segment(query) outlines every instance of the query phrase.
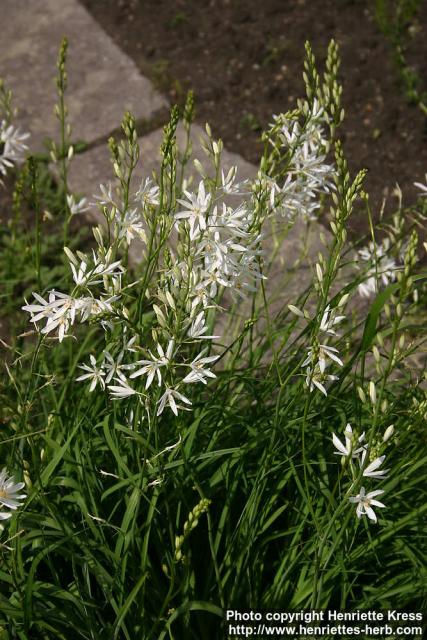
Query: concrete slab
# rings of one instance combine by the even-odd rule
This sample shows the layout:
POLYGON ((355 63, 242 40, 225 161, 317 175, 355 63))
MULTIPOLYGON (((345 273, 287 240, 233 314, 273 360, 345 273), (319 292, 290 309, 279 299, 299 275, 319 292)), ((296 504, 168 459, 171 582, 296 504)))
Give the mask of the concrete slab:
POLYGON ((43 150, 43 140, 47 137, 58 138, 59 126, 52 109, 57 100, 55 83, 57 54, 62 37, 67 36, 69 40, 67 101, 73 132, 73 140, 95 141, 108 134, 119 126, 124 112, 130 109, 138 119, 149 119, 160 109, 167 106, 167 100, 155 91, 151 82, 140 74, 136 66, 115 44, 77 0, 0 0, 1 24, 0 73, 14 93, 14 103, 19 109, 18 123, 26 130, 31 131, 31 150, 43 150))

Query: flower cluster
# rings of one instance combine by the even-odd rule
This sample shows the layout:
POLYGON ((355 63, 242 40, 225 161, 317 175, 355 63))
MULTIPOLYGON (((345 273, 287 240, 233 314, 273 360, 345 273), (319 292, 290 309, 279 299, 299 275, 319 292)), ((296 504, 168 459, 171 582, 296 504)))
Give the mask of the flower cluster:
MULTIPOLYGON (((385 479, 389 469, 381 469, 386 456, 382 453, 393 434, 394 430, 393 425, 387 428, 380 442, 367 441, 365 431, 360 435, 354 432, 350 424, 347 424, 344 433, 344 441, 340 440, 334 432, 332 438, 335 449, 335 454, 341 456, 344 464, 348 464, 353 481, 352 489, 356 483, 362 483, 364 478, 385 479)), ((366 493, 365 486, 360 486, 358 495, 349 497, 350 502, 356 504, 356 513, 358 518, 366 514, 371 521, 376 522, 377 518, 373 506, 384 508, 384 504, 378 501, 376 497, 383 494, 384 490, 376 490, 366 493)))
POLYGON ((31 314, 31 322, 37 325, 38 322, 46 321, 45 325, 41 330, 41 334, 48 334, 56 330, 60 343, 78 318, 83 323, 92 318, 99 318, 103 320, 108 316, 115 315, 113 303, 117 301, 119 296, 113 294, 116 290, 120 290, 120 283, 123 270, 119 261, 112 261, 112 253, 108 252, 103 256, 94 252, 91 258, 80 252, 78 257, 65 247, 75 287, 71 294, 63 293, 52 289, 46 299, 37 293, 33 292, 35 302, 21 307, 31 314), (94 295, 93 288, 101 284, 104 291, 98 296, 94 295))
MULTIPOLYGON (((188 282, 189 296, 195 299, 192 308, 198 307, 200 300, 205 307, 216 298, 220 287, 228 289, 231 294, 244 297, 245 293, 256 290, 256 282, 265 276, 260 273, 258 257, 262 254, 260 249, 261 237, 254 229, 254 217, 251 202, 244 202, 234 209, 221 200, 221 196, 229 193, 230 185, 216 189, 217 201, 213 199, 211 193, 206 194, 204 182, 200 181, 197 194, 185 191, 188 200, 177 200, 183 208, 175 214, 176 226, 179 233, 185 236, 188 227, 188 237, 187 250, 193 254, 174 264, 174 270, 179 269, 188 282)), ((238 185, 234 185, 234 189, 239 189, 238 185)), ((234 176, 237 170, 233 167, 234 176)))
POLYGON ((234 208, 225 203, 223 198, 231 193, 238 195, 242 186, 235 182, 236 169, 232 168, 223 179, 221 185, 209 189, 206 181, 200 180, 196 193, 184 188, 183 197, 177 200, 177 209, 174 214, 174 228, 179 238, 177 250, 170 249, 167 255, 168 266, 159 282, 153 307, 159 326, 153 333, 163 336, 164 342, 156 338, 153 349, 145 349, 146 357, 128 364, 129 380, 117 380, 120 386, 128 385, 142 377, 145 394, 155 382, 158 389, 156 405, 156 415, 161 415, 167 406, 176 415, 179 409, 188 409, 192 402, 183 391, 183 387, 196 383, 206 384, 208 380, 216 377, 210 368, 220 356, 209 354, 211 347, 206 344, 220 336, 210 334, 208 318, 210 310, 219 308, 218 301, 226 290, 233 296, 244 296, 246 292, 255 290, 257 281, 263 277, 259 268, 258 257, 261 253, 260 247, 261 237, 253 229, 253 216, 249 203, 243 203, 234 208))
MULTIPOLYGON (((300 366, 305 369, 305 382, 311 393, 316 388, 327 397, 326 381, 338 381, 338 376, 326 372, 327 367, 333 363, 342 367, 343 363, 339 356, 338 349, 327 344, 329 336, 337 337, 337 333, 335 327, 346 318, 342 315, 337 315, 337 310, 331 308, 328 304, 321 317, 317 331, 308 350, 307 356, 300 366), (320 339, 321 333, 325 336, 321 344, 320 339)), ((289 305, 290 311, 296 315, 306 320, 310 320, 309 315, 303 313, 300 309, 293 305, 289 305)), ((346 303, 348 296, 344 295, 338 304, 338 308, 343 307, 346 303)))
MULTIPOLYGON (((62 342, 77 321, 101 325, 108 345, 97 358, 93 353, 88 363, 81 365, 82 372, 76 380, 89 382, 89 392, 99 388, 106 389, 113 399, 124 400, 133 397, 160 414, 168 407, 174 414, 192 404, 183 388, 216 377, 210 369, 219 356, 212 354, 210 342, 219 337, 209 330, 209 312, 218 308, 225 290, 235 298, 256 290, 257 283, 263 276, 261 270, 261 236, 257 228, 251 191, 245 182, 237 183, 235 167, 221 173, 221 181, 213 181, 204 176, 194 193, 185 182, 181 196, 173 201, 166 216, 164 212, 164 190, 151 179, 145 179, 133 194, 129 189, 132 167, 128 167, 122 157, 138 157, 133 131, 133 121, 129 115, 125 126, 130 132, 128 154, 121 153, 112 143, 115 170, 120 186, 102 185, 96 202, 107 223, 93 229, 97 246, 91 256, 65 248, 74 286, 70 294, 51 289, 45 296, 34 293, 34 301, 24 306, 37 328, 42 322, 41 335, 55 335, 62 342), (133 273, 126 265, 129 248, 136 241, 142 242, 140 253, 142 275, 132 282, 128 276, 133 273), (154 314, 155 324, 139 325, 144 298, 154 314), (233 208, 226 199, 231 196, 249 196, 233 208), (146 287, 153 280, 157 287, 149 294, 146 287)), ((87 199, 77 200, 69 193, 67 203, 72 216, 86 209, 87 199)), ((219 166, 222 144, 211 140, 215 164, 219 166)))
MULTIPOLYGON (((117 184, 101 185, 96 203, 106 223, 93 229, 97 246, 91 256, 65 248, 74 285, 70 292, 52 290, 43 295, 34 292, 34 301, 23 307, 41 334, 57 336, 61 343, 78 321, 100 326, 105 333, 105 349, 97 356, 92 354, 77 379, 89 383, 89 392, 102 387, 116 400, 135 399, 144 404, 150 415, 160 415, 167 406, 174 414, 191 406, 187 385, 205 384, 216 375, 210 369, 220 356, 215 352, 213 322, 215 312, 223 310, 230 296, 235 301, 255 292, 263 278, 262 225, 266 217, 283 214, 292 222, 298 215, 310 220, 319 206, 318 196, 331 190, 334 168, 325 162, 328 146, 322 129, 330 119, 318 99, 301 103, 299 110, 287 116, 277 116, 270 132, 273 152, 286 159, 284 170, 277 172, 272 164, 263 166, 254 181, 237 181, 237 167, 222 167, 222 142, 214 140, 209 126, 203 146, 212 164, 214 178, 209 178, 200 161, 193 160, 201 178, 195 188, 185 179, 179 184, 176 175, 176 139, 177 113, 173 109, 170 122, 165 128, 160 175, 145 179, 135 191, 131 191, 132 173, 140 156, 134 118, 127 113, 122 124, 124 139, 117 143, 111 138, 109 144, 117 184), (138 255, 139 273, 128 267, 128 258, 138 255), (259 206, 261 202, 269 203, 266 209, 259 206)), ((326 394, 324 380, 331 377, 324 371, 331 360, 342 367, 336 347, 314 341, 304 364, 310 389, 316 387, 326 394)), ((67 191, 66 200, 68 218, 88 209, 87 198, 78 199, 67 191)), ((328 336, 334 335, 334 326, 342 319, 333 317, 327 308, 320 329, 328 336)))
POLYGON ((275 179, 270 182, 270 200, 271 208, 279 212, 289 220, 293 221, 298 217, 307 220, 317 220, 316 213, 320 206, 318 199, 320 194, 329 192, 333 187, 333 179, 336 169, 325 161, 329 146, 328 140, 324 136, 324 127, 328 122, 328 116, 316 98, 311 106, 305 104, 305 117, 302 125, 299 120, 299 114, 291 114, 274 116, 274 123, 270 126, 269 137, 279 155, 286 158, 286 165, 284 169, 284 178, 280 185, 275 179))

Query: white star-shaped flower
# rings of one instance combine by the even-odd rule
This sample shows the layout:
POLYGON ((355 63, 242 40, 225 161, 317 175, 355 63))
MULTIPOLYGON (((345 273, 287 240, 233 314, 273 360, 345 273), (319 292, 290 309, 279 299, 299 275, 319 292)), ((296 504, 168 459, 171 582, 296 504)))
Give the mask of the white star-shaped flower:
POLYGON ((364 450, 364 446, 357 446, 364 441, 365 437, 365 433, 362 433, 358 438, 356 444, 354 441, 353 433, 351 425, 348 423, 344 431, 345 441, 345 445, 333 432, 333 443, 337 451, 333 452, 337 455, 348 457, 356 457, 364 450))
POLYGON ((349 498, 350 502, 357 504, 356 514, 359 519, 363 515, 367 515, 370 520, 377 523, 377 518, 372 506, 380 507, 381 508, 385 508, 385 505, 374 498, 384 493, 384 490, 377 490, 370 492, 366 494, 365 488, 361 487, 359 494, 354 497, 349 498))
POLYGON ((380 470, 379 468, 385 459, 385 454, 375 459, 369 464, 364 468, 367 453, 366 449, 363 450, 360 462, 360 466, 363 470, 363 476, 367 477, 378 478, 382 479, 388 477, 385 475, 390 469, 386 469, 380 470))
MULTIPOLYGON (((25 486, 24 482, 15 483, 14 477, 8 475, 7 469, 4 467, 0 473, 0 504, 8 509, 15 510, 21 506, 21 502, 26 496, 26 494, 19 493, 25 486)), ((9 512, 0 511, 0 520, 5 520, 10 518, 13 515, 9 512)))

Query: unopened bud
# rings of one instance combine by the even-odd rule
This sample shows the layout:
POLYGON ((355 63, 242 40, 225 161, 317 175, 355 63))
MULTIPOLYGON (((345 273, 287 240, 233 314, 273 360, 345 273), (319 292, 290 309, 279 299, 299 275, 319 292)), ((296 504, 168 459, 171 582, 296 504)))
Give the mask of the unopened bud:
POLYGON ((370 381, 369 386, 369 393, 372 404, 375 405, 376 403, 377 398, 376 393, 376 389, 375 385, 373 381, 370 381))
POLYGON ((288 309, 294 314, 300 317, 304 318, 304 313, 294 305, 288 305, 288 309))
POLYGON ((204 175, 204 170, 202 165, 200 161, 197 158, 193 160, 193 162, 194 166, 199 174, 203 177, 204 175))
POLYGON ((357 387, 357 391, 360 399, 362 402, 362 403, 366 403, 366 396, 364 391, 362 387, 358 386, 360 387, 357 387))
POLYGON ((29 490, 32 486, 32 482, 28 471, 24 469, 23 474, 23 478, 26 486, 29 490))
POLYGON ((392 436, 394 432, 394 426, 392 425, 390 425, 386 430, 384 433, 383 438, 383 442, 387 442, 392 436))
POLYGON ((342 296, 338 303, 338 307, 344 307, 346 304, 349 298, 349 294, 347 293, 342 296))

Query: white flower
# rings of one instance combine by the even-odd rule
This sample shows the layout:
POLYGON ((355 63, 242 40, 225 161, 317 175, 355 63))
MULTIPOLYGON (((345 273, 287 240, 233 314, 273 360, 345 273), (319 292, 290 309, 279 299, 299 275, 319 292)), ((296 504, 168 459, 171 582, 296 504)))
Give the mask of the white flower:
POLYGON ((51 292, 55 297, 50 306, 51 308, 51 315, 48 317, 46 325, 40 332, 44 334, 47 334, 57 329, 59 342, 62 342, 71 324, 74 324, 76 311, 79 305, 79 301, 75 299, 71 296, 54 291, 55 292, 51 292))
POLYGON ((137 209, 134 209, 126 212, 122 220, 118 215, 116 218, 119 229, 119 238, 122 239, 122 238, 126 239, 127 244, 130 245, 131 241, 136 237, 140 239, 141 241, 146 242, 146 235, 143 223, 137 209))
POLYGON ((135 195, 135 201, 140 201, 144 205, 152 206, 156 206, 160 204, 159 195, 160 191, 158 186, 154 184, 150 178, 146 178, 145 181, 141 182, 140 186, 135 195))
POLYGON ((51 310, 50 305, 54 297, 51 293, 48 302, 37 293, 33 292, 33 296, 38 303, 39 304, 32 304, 23 306, 21 309, 28 312, 32 315, 31 322, 36 322, 42 319, 46 318, 51 314, 51 310))
POLYGON ((398 268, 394 259, 388 255, 390 248, 390 239, 386 238, 379 244, 375 244, 371 241, 368 246, 358 251, 358 260, 366 262, 370 264, 369 268, 367 272, 365 281, 358 285, 359 294, 363 297, 369 297, 378 292, 378 285, 380 281, 385 286, 396 280, 398 268))
MULTIPOLYGON (((41 331, 44 335, 58 329, 58 338, 61 343, 70 326, 74 324, 78 312, 82 322, 86 321, 90 316, 95 316, 104 313, 112 313, 112 308, 111 303, 117 299, 116 295, 105 300, 88 297, 76 298, 54 290, 49 292, 48 300, 46 300, 36 293, 33 293, 36 303, 26 305, 21 308, 31 314, 31 322, 36 323, 42 320, 46 320, 46 325, 41 331)), ((86 265, 82 262, 78 271, 71 262, 75 282, 87 284, 87 281, 90 276, 86 271, 86 265)))
POLYGON ((268 179, 270 191, 270 208, 277 214, 281 215, 290 221, 294 221, 298 215, 304 220, 316 220, 315 212, 321 206, 314 199, 316 195, 315 191, 309 190, 297 177, 291 173, 286 176, 284 184, 280 187, 274 180, 268 179))
POLYGON ((97 201, 99 205, 109 205, 116 209, 120 209, 120 207, 115 201, 113 195, 111 181, 107 185, 99 184, 99 188, 101 192, 101 196, 96 195, 94 196, 97 201))
POLYGON ((319 344, 319 352, 318 361, 319 367, 322 373, 324 373, 327 363, 327 358, 332 360, 340 366, 342 367, 343 363, 339 357, 335 354, 338 354, 338 349, 325 345, 319 344))
POLYGON ((325 310, 322 317, 320 325, 320 331, 321 331, 330 335, 338 335, 334 329, 335 325, 336 325, 345 319, 345 316, 334 316, 334 310, 331 310, 329 304, 325 310))
POLYGON ((211 200, 211 193, 206 193, 203 181, 200 181, 197 195, 187 191, 184 192, 188 200, 178 199, 178 202, 185 208, 174 215, 177 220, 184 219, 188 219, 190 226, 190 239, 194 239, 200 230, 205 230, 207 226, 206 221, 206 216, 211 200))
POLYGON ((22 162, 24 160, 25 152, 28 148, 24 141, 31 135, 27 133, 21 133, 20 130, 12 125, 8 125, 4 119, 0 123, 0 173, 6 176, 7 169, 12 167, 16 163, 22 162))
MULTIPOLYGON (((137 336, 135 335, 129 339, 124 345, 124 350, 135 354, 136 350, 134 347, 135 344, 137 340, 137 336)), ((126 333, 126 329, 125 327, 125 331, 126 333)))
POLYGON ((308 355, 305 361, 303 362, 302 367, 315 363, 315 366, 318 366, 321 373, 324 374, 327 364, 327 357, 338 364, 338 365, 343 366, 343 362, 341 360, 336 354, 338 354, 338 350, 334 348, 327 345, 323 345, 319 344, 318 349, 308 348, 308 355))
POLYGON ((205 312, 201 311, 196 317, 193 321, 189 328, 187 332, 188 337, 195 339, 216 339, 221 336, 215 335, 204 335, 208 329, 207 324, 206 326, 205 312))
MULTIPOLYGON (((25 484, 24 482, 15 483, 14 477, 8 475, 7 469, 4 467, 0 473, 0 504, 8 509, 15 510, 22 505, 20 503, 27 495, 19 492, 24 488, 25 484)), ((0 511, 0 520, 5 520, 10 518, 12 513, 0 511)))
POLYGON ((91 275, 91 284, 98 284, 102 282, 102 278, 107 275, 111 277, 120 275, 124 272, 124 268, 119 260, 111 262, 112 253, 112 249, 110 248, 105 256, 99 256, 93 250, 93 260, 94 266, 90 273, 91 275), (93 280, 92 276, 96 276, 97 280, 93 280))
POLYGON ((107 290, 110 286, 107 278, 112 279, 115 284, 120 284, 120 278, 125 270, 120 260, 111 263, 112 255, 112 251, 110 248, 105 255, 97 255, 94 250, 92 253, 92 260, 85 254, 79 251, 76 256, 68 247, 64 247, 64 251, 68 259, 75 283, 80 286, 93 286, 102 283, 107 290), (91 266, 88 265, 92 262, 91 266))
POLYGON ((138 393, 132 388, 124 377, 125 376, 120 376, 113 379, 119 384, 115 385, 108 385, 108 388, 112 397, 116 399, 121 399, 129 397, 138 393))
POLYGON ((9 168, 13 167, 13 162, 12 162, 5 156, 0 153, 0 173, 5 176, 7 175, 7 172, 9 168))
POLYGON ((105 383, 108 384, 110 383, 114 376, 125 379, 122 369, 126 365, 122 365, 122 361, 124 356, 124 351, 121 351, 115 360, 112 356, 108 351, 104 351, 104 361, 102 365, 102 369, 104 370, 106 375, 105 379, 105 383))
POLYGON ((66 294, 54 290, 49 293, 49 299, 47 301, 37 294, 33 293, 34 297, 39 304, 24 305, 22 309, 32 314, 31 322, 36 323, 43 319, 47 320, 46 325, 41 331, 44 335, 58 328, 58 338, 61 343, 70 325, 74 323, 77 309, 78 311, 80 307, 80 301, 66 294))
POLYGON ((79 368, 87 372, 75 379, 77 381, 92 380, 88 391, 92 392, 96 387, 98 383, 104 390, 105 386, 105 380, 104 382, 105 373, 102 368, 97 366, 96 358, 92 355, 90 355, 91 366, 85 364, 79 365, 79 368))
POLYGON ((330 381, 334 381, 339 380, 337 376, 322 373, 317 366, 314 370, 309 366, 306 370, 306 384, 309 388, 311 393, 315 387, 321 391, 327 397, 327 392, 323 382, 330 381))
POLYGON ((202 357, 206 350, 203 350, 191 363, 189 366, 191 367, 191 372, 183 379, 183 383, 188 383, 201 382, 207 385, 206 377, 215 378, 216 376, 211 370, 204 365, 214 362, 220 357, 218 356, 202 357))
POLYGON ((333 443, 337 451, 333 452, 337 455, 348 457, 356 457, 364 450, 364 446, 357 446, 364 441, 365 437, 365 433, 362 433, 355 443, 351 425, 348 423, 346 426, 344 433, 345 437, 345 446, 342 442, 336 435, 337 434, 333 433, 333 443))
POLYGON ((142 375, 148 374, 146 382, 145 389, 149 388, 155 376, 157 376, 159 387, 161 384, 162 378, 160 369, 170 363, 173 353, 174 345, 174 341, 170 340, 165 354, 162 346, 158 343, 156 347, 158 354, 157 358, 149 351, 152 360, 141 360, 136 362, 134 366, 143 365, 143 366, 129 376, 133 379, 142 375))
POLYGON ((371 505, 382 508, 386 508, 384 504, 374 499, 375 497, 384 493, 383 489, 370 492, 366 494, 364 487, 361 487, 360 492, 357 496, 349 498, 350 502, 357 504, 356 514, 359 519, 363 515, 367 515, 373 522, 377 522, 377 518, 375 513, 371 505))
POLYGON ((88 204, 87 198, 82 198, 77 202, 75 199, 74 195, 70 194, 66 196, 67 202, 71 215, 75 215, 87 211, 90 207, 86 205, 88 204))
MULTIPOLYGON (((363 474, 364 477, 369 477, 378 478, 382 479, 388 477, 385 475, 390 469, 380 470, 379 468, 385 459, 385 454, 371 461, 365 469, 364 467, 363 474)), ((363 450, 360 462, 360 467, 363 468, 366 460, 367 453, 366 449, 363 450)))
POLYGON ((235 182, 236 177, 237 173, 237 166, 232 166, 226 176, 223 170, 221 172, 221 187, 224 193, 230 195, 239 195, 244 193, 244 186, 246 185, 247 181, 240 183, 235 182))
POLYGON ((88 265, 86 261, 82 260, 78 266, 78 271, 76 265, 70 262, 70 266, 75 284, 78 285, 85 285, 91 273, 87 274, 86 273, 88 265))
POLYGON ((176 401, 177 400, 184 403, 188 405, 192 404, 190 400, 175 389, 168 387, 158 402, 158 406, 157 415, 161 415, 167 405, 172 411, 176 416, 178 413, 178 409, 186 409, 188 408, 177 404, 176 401))
POLYGON ((249 228, 253 221, 253 212, 243 203, 236 208, 226 205, 226 203, 222 203, 222 212, 219 214, 217 206, 212 213, 212 217, 211 219, 216 230, 220 230, 220 232, 225 233, 232 237, 234 237, 250 239, 249 228))
POLYGON ((111 303, 117 300, 119 296, 113 296, 107 299, 98 299, 90 297, 79 298, 79 308, 81 315, 81 322, 87 321, 89 317, 93 316, 97 316, 103 314, 108 314, 113 312, 113 308, 111 303))

